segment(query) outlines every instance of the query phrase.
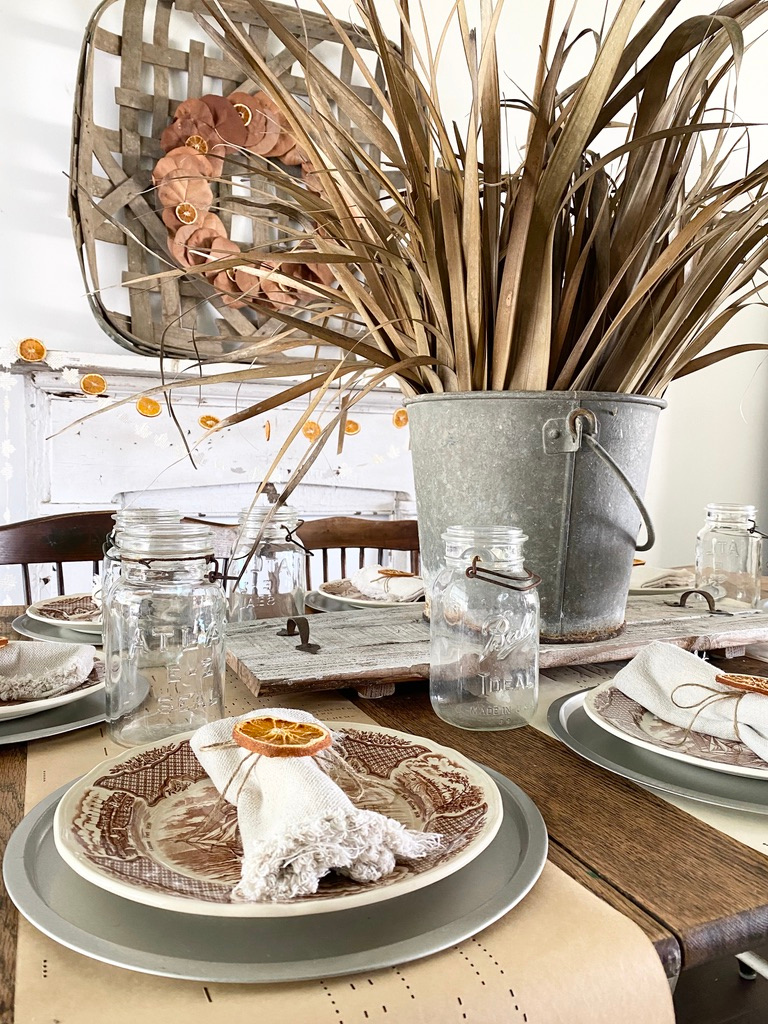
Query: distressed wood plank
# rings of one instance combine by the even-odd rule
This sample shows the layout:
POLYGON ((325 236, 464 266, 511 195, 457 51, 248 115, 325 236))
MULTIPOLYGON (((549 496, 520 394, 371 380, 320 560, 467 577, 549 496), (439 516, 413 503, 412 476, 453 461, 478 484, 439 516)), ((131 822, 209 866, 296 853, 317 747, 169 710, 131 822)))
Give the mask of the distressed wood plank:
MULTIPOLYGON (((228 633, 228 658, 231 667, 253 692, 277 693, 292 689, 327 689, 354 683, 397 683, 429 677, 429 625, 423 617, 423 605, 407 605, 401 608, 360 610, 311 616, 311 638, 322 650, 315 655, 296 650, 296 638, 276 636, 283 622, 272 620, 230 625, 228 633)), ((630 597, 627 630, 615 639, 585 644, 541 645, 539 662, 542 669, 575 664, 589 664, 630 659, 652 640, 667 641, 690 651, 741 650, 746 644, 768 641, 768 613, 748 613, 742 617, 714 615, 688 609, 668 608, 661 599, 640 598, 638 604, 630 597)))

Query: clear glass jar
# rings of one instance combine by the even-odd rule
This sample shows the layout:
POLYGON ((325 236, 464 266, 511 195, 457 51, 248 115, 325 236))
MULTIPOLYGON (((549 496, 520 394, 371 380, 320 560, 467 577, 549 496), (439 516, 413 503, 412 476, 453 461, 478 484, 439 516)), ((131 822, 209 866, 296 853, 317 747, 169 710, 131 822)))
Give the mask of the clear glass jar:
POLYGON ((106 700, 108 728, 113 741, 125 746, 149 742, 193 729, 224 716, 225 635, 226 601, 221 587, 209 579, 214 551, 210 527, 193 524, 134 526, 120 535, 121 576, 106 596, 104 612, 104 654, 106 666, 106 700))
POLYGON ((115 523, 112 533, 106 538, 105 551, 101 572, 101 599, 120 577, 120 558, 119 551, 121 534, 134 526, 161 524, 171 525, 179 523, 181 518, 178 510, 171 510, 151 508, 129 508, 118 510, 112 517, 115 523))
POLYGON ((750 607, 756 607, 760 601, 761 589, 761 563, 762 537, 755 529, 756 506, 750 505, 712 503, 705 506, 706 518, 704 527, 697 533, 695 561, 696 587, 707 587, 713 590, 716 600, 729 599, 750 607))
POLYGON ((478 528, 452 526, 442 535, 446 545, 445 566, 437 575, 431 591, 430 697, 436 714, 451 725, 474 730, 505 730, 528 724, 538 705, 539 620, 538 578, 526 570, 523 561, 523 546, 527 538, 519 529, 497 526, 478 528))
POLYGON ((240 577, 239 581, 230 581, 228 593, 229 621, 240 622, 272 617, 288 617, 294 614, 303 614, 306 589, 306 551, 291 538, 291 532, 299 526, 299 520, 294 510, 286 506, 279 508, 266 527, 253 554, 250 554, 271 506, 261 506, 241 511, 239 519, 239 540, 227 570, 228 577, 240 577))

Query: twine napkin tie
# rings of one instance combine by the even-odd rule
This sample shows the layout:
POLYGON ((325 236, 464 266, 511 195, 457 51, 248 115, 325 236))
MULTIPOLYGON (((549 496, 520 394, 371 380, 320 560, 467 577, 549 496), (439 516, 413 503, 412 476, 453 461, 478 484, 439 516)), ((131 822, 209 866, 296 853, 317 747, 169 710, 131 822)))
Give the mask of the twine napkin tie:
POLYGON ((327 772, 330 762, 341 756, 331 747, 314 756, 272 757, 251 753, 231 741, 235 721, 268 716, 296 722, 318 722, 312 714, 300 710, 271 708, 206 724, 191 737, 190 746, 223 798, 236 806, 243 851, 241 878, 232 895, 241 901, 278 901, 315 893, 321 879, 332 870, 361 882, 372 882, 392 872, 398 859, 418 859, 433 851, 439 843, 439 836, 406 829, 403 825, 379 813, 357 808, 327 772))
POLYGON ((350 581, 356 589, 366 597, 372 600, 407 602, 418 600, 424 593, 424 585, 422 577, 411 574, 383 568, 379 565, 364 567, 350 576, 350 581))
POLYGON ((720 671, 704 660, 673 645, 654 641, 646 647, 615 676, 613 683, 619 690, 663 721, 694 731, 728 740, 740 741, 768 762, 768 696, 761 694, 735 690, 715 680, 720 671))

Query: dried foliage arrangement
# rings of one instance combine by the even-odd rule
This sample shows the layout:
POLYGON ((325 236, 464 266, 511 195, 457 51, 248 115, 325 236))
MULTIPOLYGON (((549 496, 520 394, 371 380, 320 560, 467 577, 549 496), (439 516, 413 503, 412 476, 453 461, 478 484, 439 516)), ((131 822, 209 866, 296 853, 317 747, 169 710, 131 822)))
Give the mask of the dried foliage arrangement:
MULTIPOLYGON (((269 362, 281 339, 265 339, 261 366, 258 342, 248 349, 258 364, 240 372, 251 378, 306 375, 278 395, 220 421, 218 430, 303 395, 312 397, 275 462, 309 420, 331 386, 344 388, 339 412, 320 433, 301 468, 305 471, 336 427, 342 438, 348 410, 374 386, 395 375, 406 395, 476 390, 598 390, 661 396, 672 380, 737 352, 766 347, 755 343, 702 354, 709 342, 748 303, 761 300, 768 246, 768 160, 734 174, 731 167, 740 146, 749 156, 748 131, 728 106, 745 48, 743 31, 768 12, 768 0, 732 0, 713 14, 690 18, 670 31, 666 27, 681 0, 661 0, 637 29, 642 0, 621 0, 605 31, 573 33, 571 19, 559 34, 554 27, 554 0, 548 4, 535 84, 530 98, 506 99, 501 96, 496 47, 503 0, 482 0, 482 33, 469 26, 464 0, 453 2, 447 22, 459 25, 472 93, 466 132, 444 116, 437 81, 448 26, 430 43, 420 3, 392 0, 401 28, 398 45, 386 37, 378 0, 350 0, 381 73, 373 75, 366 55, 323 0, 316 0, 351 64, 376 99, 371 107, 284 24, 274 4, 247 2, 295 61, 306 81, 306 100, 295 98, 222 0, 201 0, 208 14, 198 19, 242 73, 272 100, 313 172, 311 190, 274 165, 260 170, 280 191, 280 205, 295 226, 289 260, 323 259, 339 288, 314 287, 320 310, 307 320, 284 308, 273 311, 289 340, 297 329, 343 355, 269 362), (520 166, 505 166, 504 131, 509 104, 528 112, 529 123, 520 166), (563 81, 568 56, 584 36, 595 44, 590 70, 574 83, 563 81), (604 150, 607 129, 613 141, 621 124, 624 138, 604 150)), ((265 256, 254 251, 159 276, 239 271, 265 256)), ((206 383, 197 379, 161 386, 158 391, 206 383)))
POLYGON ((503 4, 486 3, 483 39, 469 27, 463 0, 451 8, 460 28, 473 93, 465 135, 443 117, 436 83, 441 49, 417 45, 407 7, 399 5, 402 35, 399 48, 387 39, 375 2, 354 0, 353 6, 375 47, 385 77, 382 85, 373 79, 363 56, 322 0, 317 1, 382 107, 380 116, 361 103, 352 89, 325 68, 261 0, 249 0, 254 10, 291 52, 307 79, 308 106, 296 101, 222 3, 206 0, 217 39, 232 59, 272 98, 315 171, 319 192, 292 189, 295 220, 308 226, 296 246, 320 250, 342 287, 333 298, 334 310, 360 326, 357 341, 317 325, 315 338, 359 355, 399 376, 407 394, 426 391, 586 389, 661 395, 672 379, 746 347, 701 356, 702 350, 765 284, 755 280, 768 256, 768 161, 726 181, 728 158, 749 131, 714 97, 732 70, 737 76, 744 49, 743 29, 768 11, 768 2, 734 0, 715 14, 691 18, 670 32, 652 56, 644 58, 680 1, 665 0, 631 36, 643 0, 622 0, 609 28, 598 39, 589 73, 572 85, 561 81, 570 41, 570 23, 558 37, 553 32, 554 0, 549 5, 532 99, 516 101, 530 111, 528 137, 521 166, 506 169, 501 162, 505 110, 499 90, 496 29, 503 4), (628 120, 624 141, 604 154, 597 149, 600 134, 619 118, 628 120), (383 168, 367 156, 372 146, 383 154, 383 168))

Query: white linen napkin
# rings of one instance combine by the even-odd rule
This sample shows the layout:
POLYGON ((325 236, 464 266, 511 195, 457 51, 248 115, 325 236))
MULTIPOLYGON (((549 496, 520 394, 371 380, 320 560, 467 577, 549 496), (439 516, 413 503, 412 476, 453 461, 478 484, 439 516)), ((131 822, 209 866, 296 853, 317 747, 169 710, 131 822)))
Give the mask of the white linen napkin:
POLYGON ((613 683, 619 690, 662 720, 698 732, 730 740, 740 740, 761 758, 768 761, 768 695, 739 691, 717 682, 715 677, 723 671, 676 646, 661 642, 653 642, 646 647, 615 676, 613 683), (718 693, 733 695, 728 699, 714 699, 718 693))
POLYGON ((377 565, 363 567, 350 576, 350 581, 364 596, 373 600, 407 602, 416 600, 424 595, 424 586, 423 579, 418 576, 382 576, 382 566, 377 565))
POLYGON ((71 644, 28 641, 11 641, 0 649, 0 700, 6 701, 21 700, 38 700, 60 695, 82 684, 92 671, 94 663, 95 647, 84 644, 71 644))
POLYGON ((233 891, 233 898, 243 901, 279 901, 316 892, 320 879, 333 870, 361 882, 372 882, 392 872, 397 859, 418 859, 433 851, 441 842, 438 835, 413 831, 380 813, 357 808, 320 766, 333 748, 314 756, 284 757, 257 756, 237 745, 229 743, 235 721, 267 716, 298 722, 317 722, 312 714, 296 709, 269 708, 233 718, 219 720, 202 727, 190 739, 191 748, 221 794, 236 806, 243 851, 241 880, 233 891))

